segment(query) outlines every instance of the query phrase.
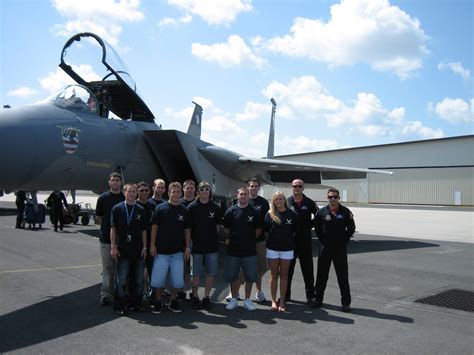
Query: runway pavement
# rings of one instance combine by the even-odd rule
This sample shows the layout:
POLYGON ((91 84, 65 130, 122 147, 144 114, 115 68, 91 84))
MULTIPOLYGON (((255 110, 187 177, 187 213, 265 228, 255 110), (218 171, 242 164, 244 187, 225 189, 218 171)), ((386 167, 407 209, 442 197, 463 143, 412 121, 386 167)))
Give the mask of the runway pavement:
MULTIPOLYGON (((156 316, 148 310, 118 318, 109 307, 99 307, 100 260, 96 226, 68 226, 63 233, 54 233, 47 222, 44 230, 19 230, 13 228, 15 216, 4 209, 0 219, 0 353, 31 353, 183 353, 187 354, 216 353, 224 354, 315 353, 395 354, 399 353, 436 354, 472 354, 474 350, 474 313, 416 303, 416 299, 454 288, 474 291, 472 210, 428 211, 424 209, 397 209, 352 207, 358 228, 357 238, 349 243, 349 267, 354 309, 351 314, 341 313, 337 282, 332 269, 323 307, 314 311, 304 304, 304 286, 300 271, 297 267, 292 287, 294 302, 289 303, 286 314, 271 312, 268 303, 257 306, 257 311, 249 312, 240 307, 234 311, 226 311, 224 297, 229 293, 222 277, 222 267, 214 293, 215 307, 210 312, 192 310, 189 301, 182 302, 183 313, 177 314, 168 311, 156 316)), ((264 291, 269 296, 268 273, 264 277, 264 291)), ((220 252, 221 267, 225 250, 223 245, 220 252)), ((317 252, 317 242, 314 241, 314 256, 317 252)))

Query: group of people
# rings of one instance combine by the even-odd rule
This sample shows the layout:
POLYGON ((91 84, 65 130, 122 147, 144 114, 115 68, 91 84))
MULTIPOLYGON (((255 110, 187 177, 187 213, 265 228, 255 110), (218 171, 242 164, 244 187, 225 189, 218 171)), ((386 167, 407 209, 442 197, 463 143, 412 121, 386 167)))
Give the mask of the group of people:
POLYGON ((218 240, 223 227, 227 249, 224 274, 230 290, 226 309, 230 311, 239 306, 240 288, 244 284, 243 307, 250 311, 257 309, 251 299, 253 284, 256 284, 255 302, 265 302, 266 298, 262 288, 262 277, 269 265, 270 276, 271 310, 285 312, 287 302, 291 300, 291 286, 296 260, 299 259, 305 285, 306 301, 312 307, 321 307, 331 264, 334 264, 341 293, 342 311, 350 311, 351 296, 348 278, 347 243, 355 231, 355 225, 352 213, 339 203, 339 190, 330 188, 327 193, 328 205, 319 210, 316 203, 304 194, 304 183, 300 178, 292 181, 292 195, 288 198, 281 192, 276 192, 269 202, 258 194, 261 185, 256 178, 249 179, 247 186, 238 188, 234 202, 227 210, 214 202, 211 185, 203 180, 197 185, 191 180, 170 183, 167 190, 168 199, 163 198, 167 188, 163 179, 156 179, 151 190, 149 183, 127 184, 122 188, 121 174, 111 173, 108 181, 110 190, 100 195, 97 201, 96 212, 101 228, 100 244, 103 269, 103 279, 101 291, 101 306, 113 303, 114 311, 119 315, 123 315, 128 311, 142 309, 142 299, 148 284, 153 313, 161 313, 165 307, 174 312, 181 312, 179 301, 185 286, 185 280, 190 277, 192 289, 190 296, 193 309, 212 309, 210 295, 218 269, 218 240), (313 227, 320 243, 316 283, 314 275, 312 247, 312 231, 313 227), (203 298, 199 296, 200 277, 204 269, 206 278, 203 298), (165 306, 163 295, 169 289, 169 303, 165 306))

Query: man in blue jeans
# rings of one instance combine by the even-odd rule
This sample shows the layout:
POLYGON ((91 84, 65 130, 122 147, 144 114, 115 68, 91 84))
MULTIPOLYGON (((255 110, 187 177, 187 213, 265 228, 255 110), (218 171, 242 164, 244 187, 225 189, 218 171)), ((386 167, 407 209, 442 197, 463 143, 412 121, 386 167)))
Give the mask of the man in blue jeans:
POLYGON ((174 312, 180 312, 182 311, 176 299, 177 290, 184 287, 183 273, 184 267, 184 259, 189 259, 191 251, 190 246, 191 241, 190 234, 190 225, 187 210, 180 202, 182 191, 182 185, 178 182, 174 182, 170 184, 168 189, 169 201, 161 204, 156 207, 152 220, 150 253, 154 258, 153 268, 151 280, 151 285, 155 290, 155 295, 156 299, 154 306, 153 313, 161 313, 164 308, 162 297, 163 289, 165 285, 166 277, 169 275, 171 287, 169 309, 174 312))
POLYGON ((136 203, 137 192, 138 188, 136 184, 128 184, 124 186, 125 201, 113 206, 111 214, 111 229, 110 233, 111 245, 111 256, 116 262, 115 288, 114 309, 117 315, 125 315, 125 306, 130 310, 142 310, 141 302, 143 293, 144 275, 144 259, 147 253, 146 246, 147 232, 148 222, 146 217, 146 213, 143 207, 136 203), (130 282, 130 294, 128 298, 125 290, 128 278, 130 282))
POLYGON ((226 263, 226 272, 227 280, 230 284, 232 297, 229 303, 226 307, 227 310, 232 310, 238 307, 237 295, 240 286, 239 273, 242 268, 245 280, 245 297, 244 306, 247 310, 252 311, 256 309, 250 298, 253 283, 257 281, 257 261, 256 240, 260 236, 262 229, 262 220, 260 212, 255 208, 249 204, 249 193, 247 187, 240 187, 237 192, 237 203, 228 209, 224 216, 223 225, 225 228, 228 239, 228 245, 226 263))

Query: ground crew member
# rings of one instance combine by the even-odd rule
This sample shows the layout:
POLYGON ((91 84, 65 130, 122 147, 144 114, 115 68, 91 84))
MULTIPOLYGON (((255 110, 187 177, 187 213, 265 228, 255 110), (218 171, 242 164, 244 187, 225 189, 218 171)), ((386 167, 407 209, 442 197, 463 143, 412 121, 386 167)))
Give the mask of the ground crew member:
POLYGON ((25 207, 26 196, 26 192, 24 191, 18 191, 14 194, 16 195, 15 205, 16 203, 17 211, 16 228, 23 228, 23 222, 25 207))
POLYGON ((323 301, 324 293, 327 283, 331 262, 333 263, 335 269, 340 290, 342 309, 345 312, 350 312, 351 297, 348 276, 347 244, 355 231, 355 223, 351 211, 339 203, 339 193, 338 189, 330 188, 327 193, 329 204, 317 212, 315 219, 315 229, 319 239, 320 245, 317 274, 317 279, 315 287, 315 298, 313 302, 313 307, 320 307, 323 301))
POLYGON ((50 214, 51 220, 54 226, 54 231, 57 232, 58 228, 58 224, 59 222, 59 227, 62 232, 63 226, 64 210, 68 205, 66 197, 62 191, 56 190, 49 195, 46 203, 50 210, 50 214))

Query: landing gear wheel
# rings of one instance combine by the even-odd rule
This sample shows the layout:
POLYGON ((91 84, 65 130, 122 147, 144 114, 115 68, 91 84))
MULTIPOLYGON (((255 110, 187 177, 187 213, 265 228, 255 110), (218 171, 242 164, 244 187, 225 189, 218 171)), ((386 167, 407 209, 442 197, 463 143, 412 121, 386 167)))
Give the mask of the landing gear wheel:
POLYGON ((90 220, 89 216, 83 216, 81 219, 82 226, 83 225, 85 226, 89 224, 90 220))

